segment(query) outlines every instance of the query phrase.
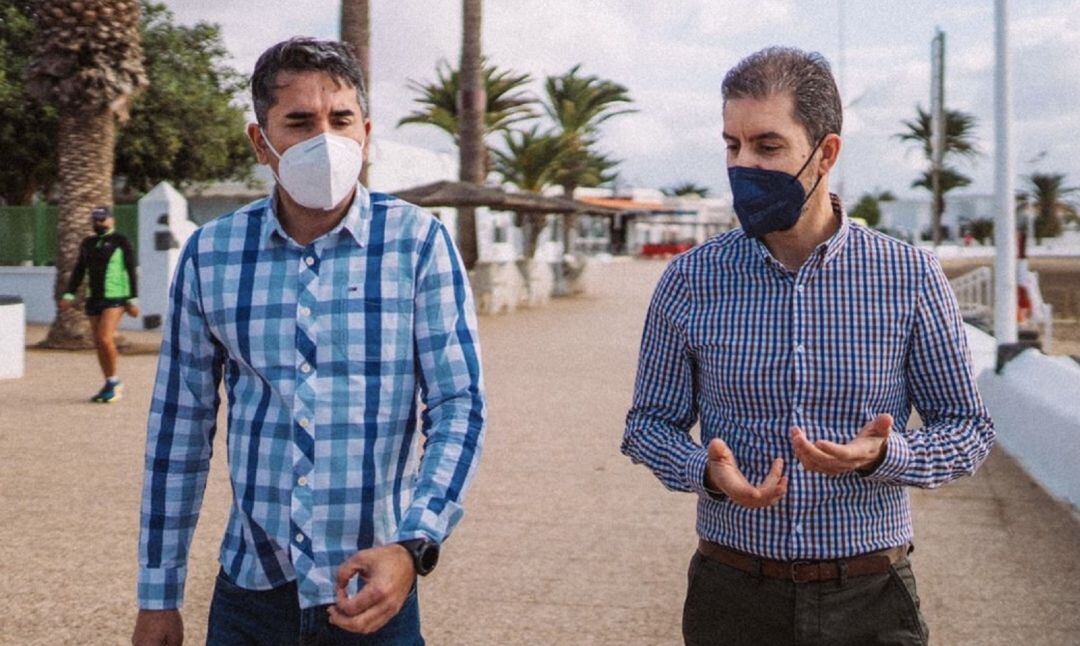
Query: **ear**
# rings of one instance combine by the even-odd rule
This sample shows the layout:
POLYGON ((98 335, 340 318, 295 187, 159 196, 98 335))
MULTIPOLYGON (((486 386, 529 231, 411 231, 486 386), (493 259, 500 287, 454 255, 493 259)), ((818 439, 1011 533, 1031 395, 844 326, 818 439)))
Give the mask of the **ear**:
POLYGON ((840 136, 834 133, 830 133, 824 137, 820 146, 821 154, 821 158, 819 164, 819 172, 824 175, 829 173, 836 164, 842 147, 842 140, 840 136))
POLYGON ((267 166, 270 162, 270 154, 263 136, 260 127, 257 123, 249 123, 246 129, 246 133, 259 163, 267 166))
POLYGON ((372 123, 370 119, 364 119, 364 132, 365 134, 363 148, 363 159, 366 164, 369 160, 369 149, 371 137, 372 123))

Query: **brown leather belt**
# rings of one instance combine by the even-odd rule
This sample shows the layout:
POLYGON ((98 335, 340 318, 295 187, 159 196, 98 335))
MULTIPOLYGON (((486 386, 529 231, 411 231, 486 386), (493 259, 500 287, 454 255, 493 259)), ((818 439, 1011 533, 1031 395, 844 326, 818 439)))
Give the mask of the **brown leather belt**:
POLYGON ((761 558, 733 550, 712 542, 700 540, 698 550, 705 557, 720 563, 748 573, 772 579, 789 580, 796 583, 803 583, 829 581, 849 577, 855 577, 887 573, 892 565, 903 559, 909 553, 909 545, 904 545, 881 551, 838 560, 816 561, 779 561, 761 558))

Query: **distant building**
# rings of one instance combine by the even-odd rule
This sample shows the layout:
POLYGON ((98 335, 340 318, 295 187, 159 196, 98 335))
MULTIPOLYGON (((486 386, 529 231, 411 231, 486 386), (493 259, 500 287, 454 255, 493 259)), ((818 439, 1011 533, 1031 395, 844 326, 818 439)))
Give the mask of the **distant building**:
MULTIPOLYGON (((458 174, 458 159, 456 154, 436 151, 377 137, 372 139, 369 151, 369 186, 375 191, 392 191, 441 180, 455 179, 458 174)), ((199 225, 268 194, 275 181, 269 167, 261 164, 255 168, 253 181, 247 183, 234 181, 210 182, 193 185, 182 192, 188 201, 189 217, 199 225)))
MULTIPOLYGON (((909 235, 917 239, 930 232, 932 214, 930 196, 922 198, 904 198, 880 203, 881 213, 881 221, 879 227, 909 235)), ((946 227, 948 238, 958 238, 960 229, 964 223, 979 219, 995 219, 995 201, 992 195, 966 194, 945 194, 945 211, 942 218, 942 225, 946 227)))

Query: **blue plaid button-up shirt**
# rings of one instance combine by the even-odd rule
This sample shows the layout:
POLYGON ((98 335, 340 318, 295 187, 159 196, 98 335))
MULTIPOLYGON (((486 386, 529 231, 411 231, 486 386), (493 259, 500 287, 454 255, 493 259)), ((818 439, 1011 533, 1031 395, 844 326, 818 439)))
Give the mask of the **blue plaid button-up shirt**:
POLYGON ((243 588, 268 589, 296 579, 301 608, 334 602, 334 580, 338 566, 357 550, 416 537, 442 542, 462 516, 462 498, 475 471, 483 439, 485 411, 474 308, 464 269, 445 227, 426 212, 390 196, 360 188, 348 213, 334 230, 303 248, 283 232, 269 197, 201 227, 186 244, 176 269, 149 419, 139 547, 139 605, 150 610, 181 607, 188 549, 200 508, 210 462, 222 378, 228 402, 227 449, 234 498, 220 554, 221 567, 243 588), (417 429, 425 437, 422 460, 415 449, 417 429))
POLYGON ((965 330, 951 289, 934 255, 849 222, 834 197, 834 210, 842 225, 795 273, 784 268, 759 241, 738 230, 721 235, 673 260, 657 286, 645 325, 633 404, 628 416, 622 449, 634 462, 646 464, 669 489, 698 494, 697 532, 704 539, 767 558, 786 560, 840 558, 901 545, 913 538, 907 486, 933 488, 973 471, 986 458, 994 439, 993 426, 974 382, 965 330), (788 432, 793 425, 802 427, 811 441, 849 442, 864 424, 882 412, 895 418, 884 461, 873 473, 832 476, 806 471, 795 457, 788 432), (789 493, 771 508, 749 509, 705 491, 706 443, 716 436, 727 442, 750 483, 761 483, 775 458, 784 457, 789 493), (905 430, 912 406, 922 415, 923 427, 905 430), (700 420, 700 444, 691 437, 691 428, 700 420))

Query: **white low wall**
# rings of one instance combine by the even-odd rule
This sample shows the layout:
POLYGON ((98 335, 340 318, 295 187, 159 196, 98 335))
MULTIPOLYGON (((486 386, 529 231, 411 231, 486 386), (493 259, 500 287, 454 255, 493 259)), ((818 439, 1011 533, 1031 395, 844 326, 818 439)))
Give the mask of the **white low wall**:
POLYGON ((996 353, 992 337, 969 327, 969 337, 979 388, 994 421, 997 432, 997 442, 1048 492, 1080 509, 1080 442, 1080 364, 1067 357, 1049 357, 1034 349, 1026 351, 1006 364, 1000 376, 994 372, 996 353))
POLYGON ((15 379, 20 378, 24 375, 25 365, 25 341, 24 304, 16 299, 8 298, 6 294, 0 294, 0 379, 15 379))

